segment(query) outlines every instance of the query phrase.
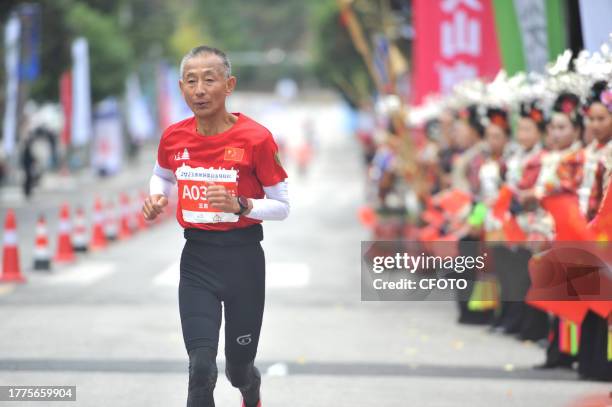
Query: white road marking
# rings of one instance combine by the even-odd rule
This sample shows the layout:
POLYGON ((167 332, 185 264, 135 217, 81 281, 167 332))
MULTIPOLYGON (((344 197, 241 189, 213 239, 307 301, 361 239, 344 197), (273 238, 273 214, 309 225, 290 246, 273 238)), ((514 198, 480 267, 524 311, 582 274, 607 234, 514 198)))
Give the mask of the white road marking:
POLYGON ((7 284, 3 283, 4 284, 0 284, 0 296, 6 295, 11 293, 11 292, 15 290, 16 284, 12 283, 7 284))
POLYGON ((267 372, 266 370, 266 375, 271 376, 287 376, 289 372, 288 366, 284 363, 277 363, 268 367, 267 372))
POLYGON ((117 271, 116 264, 112 263, 92 262, 84 262, 74 266, 72 266, 58 273, 53 273, 40 280, 43 280, 49 284, 65 284, 88 285, 98 281, 117 271))
POLYGON ((156 285, 178 287, 180 277, 180 273, 179 262, 177 261, 167 267, 164 271, 160 273, 154 278, 153 283, 156 285))

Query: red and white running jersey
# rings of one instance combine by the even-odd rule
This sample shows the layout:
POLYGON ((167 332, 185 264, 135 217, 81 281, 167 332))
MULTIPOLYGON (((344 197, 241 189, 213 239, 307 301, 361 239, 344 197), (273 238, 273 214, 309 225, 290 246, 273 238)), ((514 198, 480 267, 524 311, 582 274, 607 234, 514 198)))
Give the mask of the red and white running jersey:
POLYGON ((271 133, 263 126, 241 113, 233 113, 239 118, 231 128, 224 132, 208 136, 197 134, 195 117, 183 120, 168 127, 162 135, 158 150, 158 165, 163 169, 172 171, 177 179, 178 193, 177 220, 183 228, 196 228, 221 231, 246 227, 262 221, 224 212, 208 206, 206 198, 206 189, 210 184, 224 185, 233 195, 256 199, 265 198, 263 186, 272 186, 286 179, 287 175, 279 161, 278 148, 271 133))

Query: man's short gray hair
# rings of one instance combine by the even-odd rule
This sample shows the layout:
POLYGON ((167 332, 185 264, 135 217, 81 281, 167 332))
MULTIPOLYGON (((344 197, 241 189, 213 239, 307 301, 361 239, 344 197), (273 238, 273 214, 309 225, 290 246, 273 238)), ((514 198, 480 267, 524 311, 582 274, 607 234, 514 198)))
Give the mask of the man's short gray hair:
POLYGON ((212 47, 202 45, 192 49, 183 57, 181 61, 179 70, 181 79, 183 78, 184 72, 184 67, 187 61, 192 58, 201 55, 208 54, 212 54, 220 57, 223 63, 224 67, 224 73, 226 78, 229 78, 231 75, 231 63, 229 59, 225 53, 219 49, 212 47))

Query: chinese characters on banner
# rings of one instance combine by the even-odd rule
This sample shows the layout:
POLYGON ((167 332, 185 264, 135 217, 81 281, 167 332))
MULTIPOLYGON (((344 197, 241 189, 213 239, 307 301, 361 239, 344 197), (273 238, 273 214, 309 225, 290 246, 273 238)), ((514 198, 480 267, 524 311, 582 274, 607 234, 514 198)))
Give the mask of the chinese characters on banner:
POLYGON ((414 91, 413 103, 420 104, 428 94, 445 94, 451 91, 454 85, 464 80, 479 77, 494 78, 501 66, 500 57, 494 23, 492 0, 414 0, 414 26, 415 30, 413 86, 414 91))

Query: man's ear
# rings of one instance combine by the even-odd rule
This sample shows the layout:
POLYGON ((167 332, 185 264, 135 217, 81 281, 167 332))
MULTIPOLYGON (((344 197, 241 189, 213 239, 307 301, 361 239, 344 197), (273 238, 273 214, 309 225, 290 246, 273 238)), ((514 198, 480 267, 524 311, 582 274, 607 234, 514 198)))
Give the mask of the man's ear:
POLYGON ((226 95, 229 96, 233 91, 236 85, 236 82, 237 80, 235 76, 230 76, 226 81, 226 95))
POLYGON ((179 86, 182 96, 184 97, 185 94, 184 93, 183 86, 184 84, 182 79, 179 79, 178 84, 179 82, 179 86))

